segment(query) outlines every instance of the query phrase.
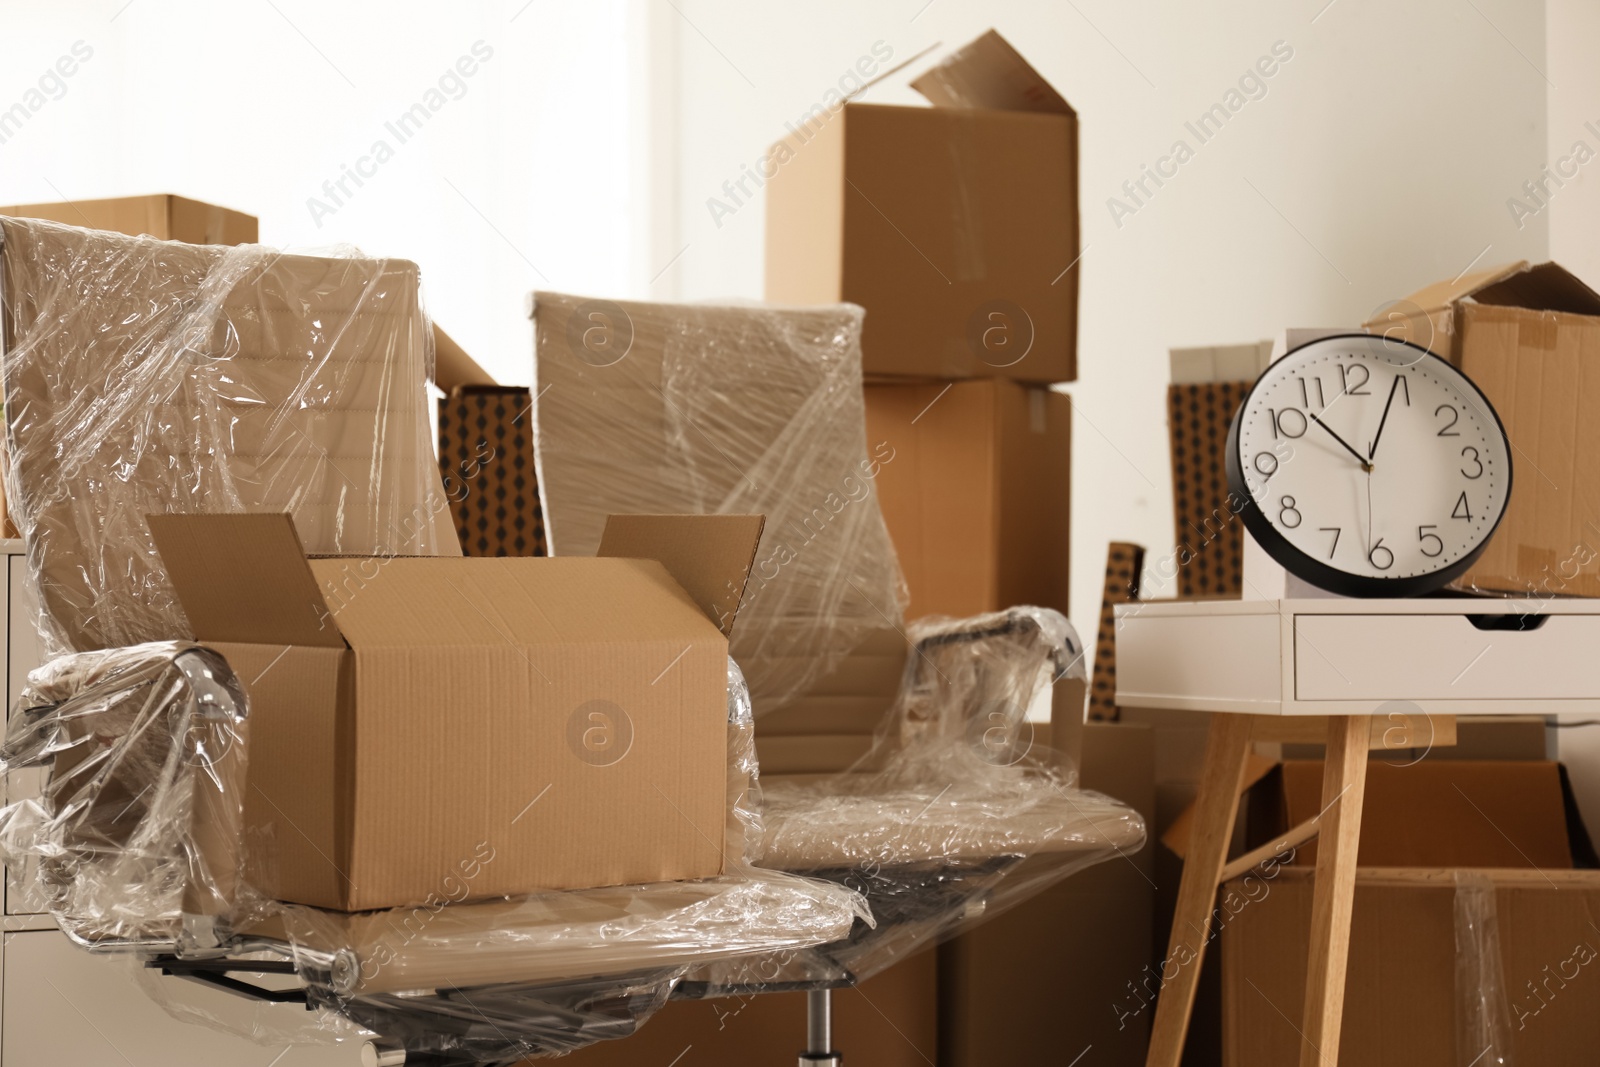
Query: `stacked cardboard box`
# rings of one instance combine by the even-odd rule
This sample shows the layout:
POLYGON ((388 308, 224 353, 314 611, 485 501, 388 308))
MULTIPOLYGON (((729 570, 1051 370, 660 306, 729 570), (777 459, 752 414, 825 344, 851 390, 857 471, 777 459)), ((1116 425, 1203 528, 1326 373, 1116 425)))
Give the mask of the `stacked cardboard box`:
POLYGON ((877 479, 879 496, 910 587, 910 615, 969 616, 1026 602, 1067 611, 1071 403, 1047 386, 1075 379, 1079 239, 1076 115, 1063 98, 992 30, 911 83, 933 107, 889 107, 850 102, 774 146, 770 157, 778 164, 768 185, 767 297, 781 303, 853 302, 866 308, 863 353, 870 443, 892 454, 877 479))
MULTIPOLYGON (((780 303, 854 302, 865 309, 863 356, 868 444, 882 460, 875 487, 910 591, 907 617, 976 615, 1026 603, 1068 612, 1072 404, 1051 385, 1075 380, 1079 255, 1076 114, 1059 93, 992 30, 911 83, 932 107, 887 107, 849 101, 773 147, 767 193, 767 299, 780 303)), ((1117 1063, 1140 1058, 1133 1029, 1113 1037, 1112 986, 1133 976, 1149 947, 1148 901, 1142 867, 1111 863, 1086 882, 1070 884, 940 951, 939 1062, 1022 1065, 1048 1055, 1013 1023, 1024 997, 1050 1012, 1064 1030, 1125 1047, 1117 1063), (1118 961, 1102 989, 1088 973, 1089 961, 1118 961)), ((1057 711, 1058 747, 1098 749, 1083 728, 1084 687, 1076 687, 1057 711)), ((765 772, 771 755, 814 756, 805 737, 762 738, 763 731, 800 729, 799 724, 762 721, 757 732, 765 772)), ((1127 758, 1107 751, 1106 785, 1127 758)))

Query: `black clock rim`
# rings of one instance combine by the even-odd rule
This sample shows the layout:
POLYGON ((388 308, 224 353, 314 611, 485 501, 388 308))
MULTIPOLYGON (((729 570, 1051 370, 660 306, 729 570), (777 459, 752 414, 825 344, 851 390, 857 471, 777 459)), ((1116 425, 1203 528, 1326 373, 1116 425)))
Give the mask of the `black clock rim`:
MULTIPOLYGON (((1250 534, 1269 556, 1291 573, 1325 591, 1353 598, 1407 598, 1435 593, 1466 573, 1488 547, 1510 507, 1515 468, 1510 441, 1497 411, 1473 380, 1457 367, 1428 350, 1409 341, 1381 338, 1386 346, 1400 345, 1417 351, 1422 359, 1432 360, 1448 368, 1465 383, 1493 419, 1495 427, 1506 444, 1505 504, 1480 542, 1462 558, 1437 571, 1405 578, 1376 578, 1335 569, 1296 548, 1271 523, 1261 511, 1245 483, 1238 443, 1240 420, 1268 372, 1263 370, 1236 410, 1230 424, 1225 449, 1225 465, 1229 495, 1239 501, 1238 514, 1250 534)), ((1379 340, 1375 334, 1352 332, 1322 336, 1288 350, 1280 360, 1311 346, 1344 339, 1379 340)))

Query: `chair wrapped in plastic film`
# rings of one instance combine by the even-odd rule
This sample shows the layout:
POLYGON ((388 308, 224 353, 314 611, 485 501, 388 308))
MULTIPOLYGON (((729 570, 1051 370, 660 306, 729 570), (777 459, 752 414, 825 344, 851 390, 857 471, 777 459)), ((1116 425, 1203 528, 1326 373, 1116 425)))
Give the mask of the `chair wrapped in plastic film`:
POLYGON ((5 218, 0 221, 8 503, 24 540, 50 661, 34 672, 10 720, 2 757, 10 801, 0 812, 0 849, 7 864, 35 872, 57 925, 86 951, 123 954, 143 967, 143 986, 173 1014, 274 1042, 363 1040, 384 1064, 507 1064, 633 1033, 695 968, 725 958, 798 951, 839 939, 870 916, 859 895, 836 884, 753 869, 747 857, 766 833, 749 784, 755 776, 750 699, 739 669, 729 660, 726 874, 708 880, 479 899, 471 894, 472 865, 492 862, 493 854, 468 856, 436 894, 412 907, 345 914, 272 900, 248 883, 243 811, 250 784, 251 684, 214 651, 194 642, 145 518, 173 512, 288 512, 310 553, 378 556, 459 554, 429 441, 425 390, 431 352, 413 264, 348 254, 290 257, 261 247, 199 247, 5 218), (242 1018, 213 1012, 204 986, 246 996, 257 1006, 242 1018), (26 796, 26 769, 45 768, 43 790, 26 796))
POLYGON ((763 513, 768 521, 730 648, 751 683, 758 754, 766 742, 801 745, 828 734, 872 735, 863 755, 843 772, 766 776, 760 781, 765 832, 755 854, 763 867, 829 879, 866 895, 876 924, 858 923, 847 938, 811 949, 702 966, 674 994, 709 995, 852 985, 1089 865, 1141 847, 1145 828, 1132 808, 1078 787, 1071 762, 1031 745, 1030 705, 1076 680, 1080 704, 1087 673, 1083 646, 1067 620, 1053 610, 1023 607, 963 620, 931 618, 905 624, 903 583, 875 493, 874 480, 897 457, 895 442, 866 439, 860 348, 863 311, 849 304, 808 308, 614 302, 541 292, 534 295, 536 358, 536 454, 545 521, 553 555, 592 555, 608 512, 763 513))

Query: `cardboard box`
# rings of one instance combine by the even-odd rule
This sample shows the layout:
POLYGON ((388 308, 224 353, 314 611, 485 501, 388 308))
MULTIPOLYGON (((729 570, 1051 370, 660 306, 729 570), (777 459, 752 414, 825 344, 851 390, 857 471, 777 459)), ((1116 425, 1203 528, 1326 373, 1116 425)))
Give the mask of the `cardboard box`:
POLYGON ((439 464, 455 527, 466 556, 540 556, 548 554, 539 494, 532 434, 532 400, 529 388, 491 385, 460 386, 438 401, 439 464))
MULTIPOLYGON (((1090 1045, 1094 1051, 1082 1061, 1108 1067, 1138 1067, 1144 1063, 1152 1009, 1133 995, 1152 958, 1152 842, 1142 849, 1076 874, 940 949, 941 1058, 942 1067, 1034 1067, 1041 1064, 1068 1064, 1090 1045)), ((1153 735, 1149 728, 1091 722, 1082 733, 1081 785, 1122 799, 1150 821, 1154 813, 1153 735)))
POLYGON ((716 619, 732 619, 760 535, 760 516, 637 516, 612 519, 598 558, 526 559, 402 558, 306 558, 287 515, 151 515, 151 531, 197 637, 226 656, 251 694, 251 747, 244 813, 253 884, 274 898, 345 911, 422 904, 476 860, 468 898, 711 876, 721 873, 727 798, 727 638, 716 619))
MULTIPOLYGON (((1358 862, 1363 867, 1472 867, 1570 869, 1574 861, 1568 838, 1559 764, 1549 761, 1485 760, 1423 760, 1413 763, 1393 763, 1383 754, 1369 761, 1358 862)), ((1315 817, 1321 809, 1322 761, 1285 761, 1276 775, 1251 790, 1248 831, 1253 842, 1262 844, 1276 834, 1315 817)), ((1318 843, 1314 839, 1298 848, 1294 863, 1314 866, 1318 843)))
POLYGON ((942 378, 1001 377, 1041 383, 1075 380, 1079 255, 1077 121, 1073 109, 998 34, 990 31, 912 83, 934 107, 880 106, 849 101, 835 112, 816 108, 767 157, 766 298, 791 304, 856 303, 866 309, 862 356, 865 374, 942 378))
MULTIPOLYGON (((1546 1065, 1591 1063, 1600 1044, 1600 934, 1593 924, 1600 911, 1600 871, 1547 871, 1362 870, 1357 872, 1339 1062, 1344 1067, 1454 1067, 1503 1063, 1546 1065), (1477 940, 1463 921, 1473 917, 1472 899, 1457 896, 1456 875, 1486 878, 1493 901, 1491 926, 1497 928, 1498 967, 1489 953, 1462 951, 1477 940), (1460 1020, 1481 1001, 1499 1019, 1507 1041, 1489 1053, 1488 1040, 1460 1020)), ((1235 905, 1219 936, 1224 993, 1224 1064, 1228 1067, 1279 1067, 1299 1061, 1302 1038, 1297 1031, 1304 995, 1313 882, 1311 870, 1282 867, 1272 881, 1230 882, 1221 893, 1235 905)))
POLYGON ((910 590, 909 619, 931 614, 965 617, 1019 605, 1037 605, 1068 613, 1072 404, 1065 394, 1004 381, 980 380, 937 385, 877 383, 865 386, 868 441, 873 446, 886 441, 894 456, 882 464, 877 480, 878 499, 910 590))
POLYGON ((258 221, 254 216, 218 206, 170 194, 6 206, 0 206, 0 216, 43 219, 70 225, 135 235, 146 234, 164 240, 175 240, 195 244, 248 244, 258 242, 258 221))
MULTIPOLYGON (((603 1041, 571 1054, 561 1062, 578 1067, 755 1067, 793 1063, 806 1043, 806 995, 802 992, 777 992, 708 1000, 670 1002, 635 1035, 620 1041, 603 1041)), ((918 953, 855 987, 833 991, 833 1041, 847 1064, 871 1067, 924 1067, 943 1062, 938 1046, 936 952, 918 953)), ((548 1060, 527 1060, 522 1067, 542 1067, 548 1060)))
POLYGON ((1566 595, 1600 596, 1600 421, 1592 417, 1592 406, 1600 400, 1600 377, 1595 368, 1600 346, 1600 295, 1555 263, 1517 263, 1430 285, 1366 324, 1369 329, 1425 346, 1456 364, 1483 392, 1498 413, 1512 444, 1515 484, 1507 512, 1482 556, 1459 582, 1462 587, 1525 593, 1538 598, 1566 595))

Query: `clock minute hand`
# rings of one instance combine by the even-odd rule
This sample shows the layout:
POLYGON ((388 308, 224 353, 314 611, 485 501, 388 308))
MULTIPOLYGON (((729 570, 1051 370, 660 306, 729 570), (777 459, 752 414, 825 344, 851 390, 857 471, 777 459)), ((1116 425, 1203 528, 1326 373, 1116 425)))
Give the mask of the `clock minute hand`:
POLYGON ((1370 462, 1340 436, 1320 418, 1313 412, 1306 412, 1312 421, 1322 428, 1347 451, 1358 460, 1364 470, 1370 468, 1370 462))
POLYGON ((1369 449, 1368 462, 1374 459, 1377 447, 1381 437, 1391 407, 1402 378, 1397 374, 1391 386, 1391 390, 1385 405, 1376 434, 1369 449))

